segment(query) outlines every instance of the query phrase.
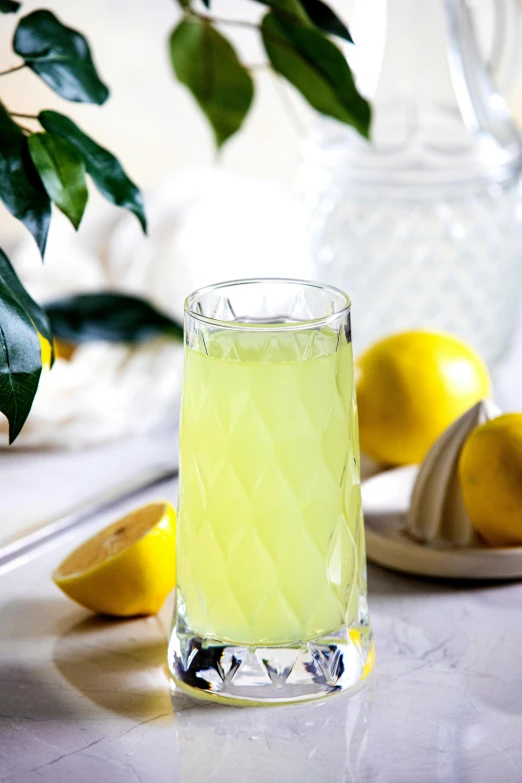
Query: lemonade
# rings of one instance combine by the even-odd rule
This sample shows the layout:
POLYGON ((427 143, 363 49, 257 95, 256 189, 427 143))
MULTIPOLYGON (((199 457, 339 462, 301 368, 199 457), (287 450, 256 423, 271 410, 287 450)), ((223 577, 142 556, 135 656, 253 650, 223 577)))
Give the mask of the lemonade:
POLYGON ((178 600, 184 623, 199 636, 242 645, 279 645, 316 639, 351 623, 357 616, 364 553, 351 344, 344 333, 324 327, 298 331, 244 330, 200 331, 198 345, 186 348, 185 375, 180 442, 181 491, 178 526, 178 600))

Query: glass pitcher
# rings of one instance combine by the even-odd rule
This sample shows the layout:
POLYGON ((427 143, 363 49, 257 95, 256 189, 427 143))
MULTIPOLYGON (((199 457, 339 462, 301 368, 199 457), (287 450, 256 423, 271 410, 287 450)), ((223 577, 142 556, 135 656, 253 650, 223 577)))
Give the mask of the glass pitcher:
POLYGON ((513 66, 513 45, 519 32, 517 0, 492 0, 489 5, 453 0, 355 0, 350 22, 357 45, 346 52, 361 89, 373 104, 372 142, 366 142, 350 129, 329 120, 321 120, 306 142, 302 184, 311 215, 312 240, 318 278, 352 291, 354 306, 354 342, 357 350, 388 332, 417 327, 450 330, 472 343, 492 366, 502 357, 514 327, 520 290, 522 259, 522 203, 520 195, 521 139, 499 90, 513 66), (495 33, 489 59, 477 34, 478 20, 495 33))

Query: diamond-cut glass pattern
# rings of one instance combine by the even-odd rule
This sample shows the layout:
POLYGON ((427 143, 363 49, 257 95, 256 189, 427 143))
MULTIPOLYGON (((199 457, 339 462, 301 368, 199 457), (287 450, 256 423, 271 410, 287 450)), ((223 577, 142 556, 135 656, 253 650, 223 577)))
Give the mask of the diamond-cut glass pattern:
POLYGON ((308 699, 356 686, 372 671, 374 657, 370 627, 362 625, 352 629, 344 628, 337 633, 298 646, 276 647, 256 647, 223 645, 214 640, 203 640, 189 632, 183 622, 184 611, 182 605, 178 611, 178 621, 169 646, 169 665, 176 679, 194 690, 211 694, 222 700, 230 699, 257 702, 261 700, 278 701, 308 699))
POLYGON ((355 404, 349 318, 333 291, 316 287, 276 286, 258 298, 255 311, 249 303, 250 291, 238 299, 231 290, 217 291, 197 308, 205 317, 235 324, 231 327, 191 317, 187 319, 185 376, 180 441, 180 502, 178 518, 178 608, 169 657, 174 676, 192 687, 249 698, 248 688, 284 689, 277 698, 303 697, 353 685, 363 677, 369 651, 360 640, 370 633, 367 616, 364 549, 355 404), (332 315, 326 323, 309 324, 327 313, 332 315))

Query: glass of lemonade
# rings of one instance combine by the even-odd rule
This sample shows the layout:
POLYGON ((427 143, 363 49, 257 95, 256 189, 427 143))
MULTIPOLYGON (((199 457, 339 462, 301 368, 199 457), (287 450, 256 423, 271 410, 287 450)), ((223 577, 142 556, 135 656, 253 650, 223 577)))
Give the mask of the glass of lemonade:
POLYGON ((295 280, 259 279, 224 283, 201 289, 187 298, 185 305, 185 368, 180 437, 180 489, 177 540, 178 569, 177 602, 169 649, 169 666, 177 688, 229 702, 281 702, 307 699, 358 686, 373 666, 373 646, 367 606, 365 547, 361 500, 357 418, 348 296, 331 286, 295 280))

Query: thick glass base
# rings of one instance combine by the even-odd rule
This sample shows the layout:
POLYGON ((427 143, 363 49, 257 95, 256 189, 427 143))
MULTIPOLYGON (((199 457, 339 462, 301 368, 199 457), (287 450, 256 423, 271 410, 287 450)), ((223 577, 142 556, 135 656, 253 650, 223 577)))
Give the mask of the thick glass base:
POLYGON ((324 697, 329 694, 358 688, 373 668, 374 650, 370 627, 360 625, 341 628, 336 632, 312 641, 281 646, 248 646, 229 644, 213 639, 203 638, 192 632, 178 616, 169 643, 169 667, 176 687, 197 697, 231 703, 258 704, 295 702, 324 697))

